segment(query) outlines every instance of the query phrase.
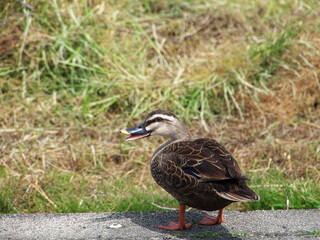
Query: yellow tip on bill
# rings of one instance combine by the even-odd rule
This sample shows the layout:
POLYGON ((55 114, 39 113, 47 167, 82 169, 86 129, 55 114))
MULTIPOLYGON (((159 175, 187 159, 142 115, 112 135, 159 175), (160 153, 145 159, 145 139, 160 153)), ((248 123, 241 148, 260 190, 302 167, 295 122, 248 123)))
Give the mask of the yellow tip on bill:
POLYGON ((120 132, 124 134, 130 135, 130 133, 125 129, 121 129, 120 132))

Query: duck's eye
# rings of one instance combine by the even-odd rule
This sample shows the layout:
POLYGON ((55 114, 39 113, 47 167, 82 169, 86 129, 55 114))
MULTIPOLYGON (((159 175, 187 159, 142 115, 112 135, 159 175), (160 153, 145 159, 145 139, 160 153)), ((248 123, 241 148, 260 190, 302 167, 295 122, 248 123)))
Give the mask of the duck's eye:
POLYGON ((136 127, 139 129, 143 129, 144 128, 144 124, 141 124, 136 127))

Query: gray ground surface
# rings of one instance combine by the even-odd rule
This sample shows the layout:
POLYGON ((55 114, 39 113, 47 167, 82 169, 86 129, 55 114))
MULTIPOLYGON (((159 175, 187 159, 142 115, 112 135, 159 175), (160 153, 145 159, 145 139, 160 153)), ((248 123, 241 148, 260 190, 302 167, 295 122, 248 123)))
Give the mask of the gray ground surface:
POLYGON ((0 215, 0 239, 40 239, 44 240, 51 239, 160 239, 211 239, 215 238, 222 239, 320 239, 320 210, 279 210, 277 211, 257 211, 247 212, 225 211, 225 221, 222 225, 208 226, 204 226, 196 224, 205 214, 204 212, 193 211, 187 212, 186 220, 192 222, 193 226, 190 229, 182 231, 170 231, 158 229, 156 225, 165 224, 172 220, 177 221, 178 212, 141 212, 107 213, 59 214, 22 214, 0 215), (111 227, 116 224, 121 225, 120 229, 111 227))

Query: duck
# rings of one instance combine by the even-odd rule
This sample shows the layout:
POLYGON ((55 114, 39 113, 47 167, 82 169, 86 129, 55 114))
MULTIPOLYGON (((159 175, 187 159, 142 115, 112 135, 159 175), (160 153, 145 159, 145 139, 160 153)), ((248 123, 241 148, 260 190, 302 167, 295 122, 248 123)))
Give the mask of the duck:
POLYGON ((175 115, 171 112, 166 110, 159 109, 153 111, 148 114, 143 123, 131 128, 122 129, 121 133, 129 135, 124 141, 132 141, 153 136, 161 136, 170 139, 154 151, 150 164, 151 174, 155 181, 160 186, 177 200, 179 204, 179 215, 178 222, 171 221, 168 225, 158 226, 159 228, 169 230, 183 230, 191 227, 192 223, 185 223, 185 214, 186 206, 200 210, 207 211, 219 211, 217 217, 205 216, 198 223, 202 225, 209 225, 220 224, 224 222, 223 209, 232 203, 239 202, 258 201, 260 196, 247 186, 246 182, 251 179, 243 175, 238 164, 233 156, 217 140, 206 138, 198 138, 194 139, 185 124, 175 115))

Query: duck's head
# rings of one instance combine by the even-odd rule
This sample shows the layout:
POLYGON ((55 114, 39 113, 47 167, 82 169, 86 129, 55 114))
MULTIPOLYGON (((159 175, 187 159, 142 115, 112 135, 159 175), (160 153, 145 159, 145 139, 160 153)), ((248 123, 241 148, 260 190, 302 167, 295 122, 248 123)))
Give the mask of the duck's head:
POLYGON ((132 128, 122 129, 121 132, 130 135, 125 141, 130 141, 156 135, 161 136, 168 137, 174 140, 191 140, 191 134, 183 123, 172 113, 168 111, 164 110, 155 110, 148 114, 148 115, 143 123, 137 126, 132 128))

